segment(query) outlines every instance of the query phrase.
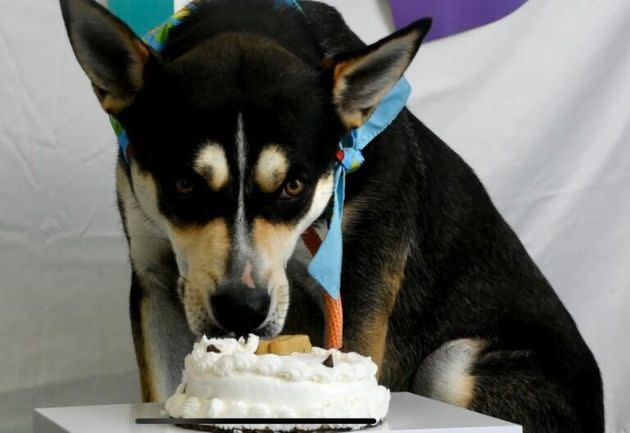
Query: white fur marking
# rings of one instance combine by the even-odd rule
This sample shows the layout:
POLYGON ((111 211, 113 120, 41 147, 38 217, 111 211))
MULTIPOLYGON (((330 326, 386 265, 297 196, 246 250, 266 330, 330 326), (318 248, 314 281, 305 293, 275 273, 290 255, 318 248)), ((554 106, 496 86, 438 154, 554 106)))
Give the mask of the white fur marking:
POLYGON ((245 194, 244 189, 247 165, 247 142, 244 130, 243 118, 242 113, 239 113, 237 119, 237 125, 235 137, 236 139, 237 155, 239 174, 239 185, 237 211, 235 223, 235 236, 236 254, 239 262, 243 262, 251 255, 250 248, 247 238, 247 232, 245 216, 245 194))
MULTIPOLYGON (((165 268, 161 260, 169 254, 170 243, 167 235, 164 230, 160 216, 155 204, 155 198, 152 191, 148 191, 146 185, 141 182, 133 182, 135 194, 131 189, 128 178, 120 164, 117 164, 117 189, 123 205, 123 210, 129 236, 129 254, 132 262, 144 287, 158 286, 165 286, 168 280, 164 273, 165 268)), ((133 164, 132 169, 132 181, 139 178, 137 168, 133 164)))
MULTIPOLYGON (((170 243, 166 234, 148 215, 139 203, 137 197, 142 195, 144 203, 151 203, 150 193, 135 182, 134 186, 138 188, 133 193, 127 175, 119 161, 116 171, 117 190, 122 203, 122 209, 126 222, 127 231, 129 235, 129 255, 141 284, 144 289, 150 289, 158 293, 163 291, 167 293, 170 288, 169 284, 173 277, 168 271, 170 267, 162 260, 169 254, 170 243)), ((159 396, 168 396, 168 361, 164 352, 157 349, 163 346, 160 342, 162 337, 157 330, 143 323, 143 328, 145 344, 152 346, 146 356, 152 356, 147 361, 150 365, 149 370, 154 373, 153 384, 159 396)), ((145 312, 142 320, 148 320, 145 312)), ((151 300, 157 296, 150 296, 151 300)))
POLYGON ((417 391, 433 399, 465 407, 473 397, 474 377, 469 373, 484 345, 481 340, 469 339, 460 339, 447 342, 427 357, 422 363, 417 374, 415 386, 417 391))
MULTIPOLYGON (((333 171, 327 175, 321 178, 318 182, 315 189, 309 210, 298 223, 294 231, 296 236, 295 243, 298 239, 307 228, 312 225, 315 220, 324 212, 333 194, 334 178, 333 171)), ((288 262, 290 257, 286 257, 288 262)))

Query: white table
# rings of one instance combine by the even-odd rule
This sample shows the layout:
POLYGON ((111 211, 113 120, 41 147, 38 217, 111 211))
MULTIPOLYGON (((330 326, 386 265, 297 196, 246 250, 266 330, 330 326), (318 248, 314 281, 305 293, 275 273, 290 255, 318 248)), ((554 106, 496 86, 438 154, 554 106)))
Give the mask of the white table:
MULTIPOLYGON (((422 433, 522 433, 521 427, 510 423, 408 393, 393 393, 389 412, 386 419, 380 426, 365 431, 370 433, 385 432, 422 433)), ((133 421, 137 418, 160 418, 163 404, 124 404, 120 405, 92 406, 38 409, 34 411, 34 433, 181 433, 187 431, 173 426, 155 425, 136 425, 133 421)))

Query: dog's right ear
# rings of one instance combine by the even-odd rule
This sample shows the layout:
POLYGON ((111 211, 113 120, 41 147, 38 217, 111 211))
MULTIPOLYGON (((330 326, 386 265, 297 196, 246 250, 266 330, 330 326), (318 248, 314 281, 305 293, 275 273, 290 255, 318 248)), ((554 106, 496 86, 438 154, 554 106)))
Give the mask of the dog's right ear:
POLYGON ((91 81, 95 92, 104 110, 111 114, 117 114, 132 104, 136 94, 141 90, 144 84, 144 71, 152 51, 133 33, 129 27, 113 15, 105 8, 93 0, 59 0, 68 35, 74 52, 81 66, 91 81))

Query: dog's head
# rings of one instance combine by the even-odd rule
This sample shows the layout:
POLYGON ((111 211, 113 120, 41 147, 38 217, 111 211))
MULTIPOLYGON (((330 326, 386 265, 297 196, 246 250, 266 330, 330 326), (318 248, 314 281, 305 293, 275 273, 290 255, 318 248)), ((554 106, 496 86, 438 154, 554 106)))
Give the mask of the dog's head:
POLYGON ((71 45, 102 106, 123 125, 134 148, 129 170, 134 196, 145 215, 161 228, 171 244, 181 276, 179 292, 191 330, 197 334, 220 329, 242 334, 254 330, 264 336, 281 332, 289 304, 288 282, 285 269, 302 232, 324 213, 332 195, 335 150, 342 135, 364 123, 375 107, 401 77, 414 56, 431 23, 424 19, 358 52, 337 55, 316 69, 272 40, 248 33, 224 33, 210 38, 176 58, 167 60, 147 46, 124 24, 92 0, 60 0, 71 45))

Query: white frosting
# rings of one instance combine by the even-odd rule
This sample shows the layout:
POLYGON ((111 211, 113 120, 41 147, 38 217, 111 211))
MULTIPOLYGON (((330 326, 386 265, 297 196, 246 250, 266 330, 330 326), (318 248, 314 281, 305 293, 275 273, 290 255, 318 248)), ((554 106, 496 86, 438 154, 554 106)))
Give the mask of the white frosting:
MULTIPOLYGON (((378 385, 376 378, 377 367, 371 359, 358 354, 315 348, 309 353, 295 353, 286 357, 273 354, 255 355, 259 340, 257 336, 251 334, 246 342, 242 339, 207 339, 204 335, 186 358, 182 381, 175 393, 166 403, 166 410, 171 417, 182 418, 366 418, 383 419, 389 409, 390 393, 385 387, 378 385), (334 368, 327 367, 322 363, 331 354, 333 358, 334 368), (211 344, 218 349, 219 353, 206 351, 211 344)), ((226 429, 242 428, 279 430, 333 428, 361 428, 361 425, 270 425, 216 425, 226 429)))

